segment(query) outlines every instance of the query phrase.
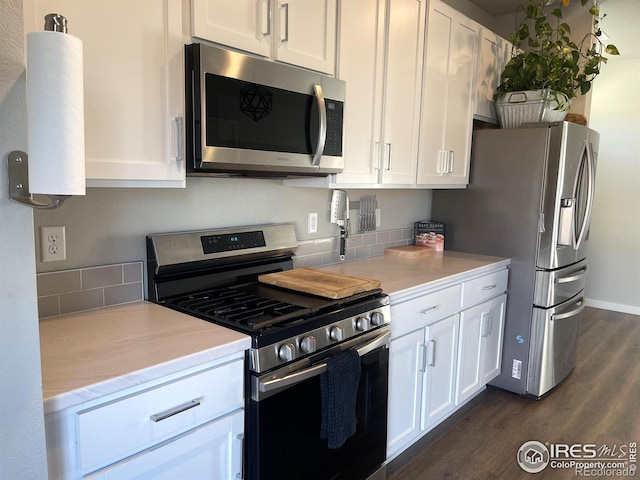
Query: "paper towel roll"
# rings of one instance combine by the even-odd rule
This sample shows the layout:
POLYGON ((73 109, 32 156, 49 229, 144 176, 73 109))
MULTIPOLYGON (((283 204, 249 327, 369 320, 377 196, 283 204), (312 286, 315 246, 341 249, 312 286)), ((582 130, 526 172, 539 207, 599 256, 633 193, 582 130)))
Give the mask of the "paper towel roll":
POLYGON ((84 107, 82 43, 80 39, 71 35, 52 31, 27 33, 27 71, 26 75, 28 124, 29 190, 31 194, 69 195, 85 195, 84 107))

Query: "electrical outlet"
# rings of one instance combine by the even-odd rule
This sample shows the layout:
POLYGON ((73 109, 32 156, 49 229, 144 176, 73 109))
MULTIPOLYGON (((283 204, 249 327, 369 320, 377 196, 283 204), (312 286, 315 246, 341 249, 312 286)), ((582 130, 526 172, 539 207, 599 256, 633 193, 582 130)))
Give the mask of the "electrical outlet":
POLYGON ((376 208, 375 212, 376 226, 376 227, 380 227, 381 225, 381 212, 380 208, 376 208))
POLYGON ((66 251, 65 230, 65 226, 45 226, 40 227, 41 239, 41 256, 42 262, 60 261, 66 259, 66 251))
POLYGON ((308 215, 308 232, 309 234, 313 233, 317 233, 318 227, 318 213, 316 212, 309 212, 308 215))

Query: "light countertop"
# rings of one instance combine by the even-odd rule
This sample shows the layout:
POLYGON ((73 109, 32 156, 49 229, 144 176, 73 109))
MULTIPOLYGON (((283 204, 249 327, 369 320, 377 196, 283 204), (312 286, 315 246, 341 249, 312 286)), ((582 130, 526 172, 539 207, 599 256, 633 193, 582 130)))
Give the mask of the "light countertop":
POLYGON ((150 302, 143 301, 135 303, 40 320, 40 335, 43 393, 45 414, 56 411, 107 395, 233 354, 251 347, 250 337, 226 328, 194 318, 150 302))
POLYGON ((321 267, 321 270, 353 276, 380 280, 383 291, 389 295, 392 302, 421 291, 434 289, 440 286, 458 281, 470 275, 487 273, 495 269, 504 268, 510 264, 510 260, 505 258, 479 255, 444 250, 444 252, 432 252, 428 255, 417 258, 405 258, 389 255, 374 257, 321 267))
MULTIPOLYGON (((77 405, 96 399, 248 349, 251 345, 250 337, 234 331, 146 301, 40 320, 40 333, 44 410, 48 413, 77 405)), ((507 266, 511 260, 498 257, 492 257, 449 251, 444 251, 413 259, 387 255, 320 267, 324 271, 380 280, 384 291, 390 295, 392 301, 461 280, 470 275, 487 273, 507 266)))

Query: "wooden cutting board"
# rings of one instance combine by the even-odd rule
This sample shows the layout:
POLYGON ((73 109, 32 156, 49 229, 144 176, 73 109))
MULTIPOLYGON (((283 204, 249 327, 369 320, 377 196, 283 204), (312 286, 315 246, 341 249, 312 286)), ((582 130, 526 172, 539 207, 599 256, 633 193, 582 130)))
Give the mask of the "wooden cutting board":
POLYGON ((321 271, 316 269, 308 268, 297 268, 292 270, 261 275, 258 278, 259 282, 296 291, 333 299, 345 298, 355 294, 364 292, 380 288, 381 282, 377 280, 355 277, 342 274, 321 271))
POLYGON ((434 253, 433 248, 411 245, 406 245, 408 246, 392 247, 388 248, 384 250, 384 255, 391 255, 404 258, 418 258, 430 255, 434 253))

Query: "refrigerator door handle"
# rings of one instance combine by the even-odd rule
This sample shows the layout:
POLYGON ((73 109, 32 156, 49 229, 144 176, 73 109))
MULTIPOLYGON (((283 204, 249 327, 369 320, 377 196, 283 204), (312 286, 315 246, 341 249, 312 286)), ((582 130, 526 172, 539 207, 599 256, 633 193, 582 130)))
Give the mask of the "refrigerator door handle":
POLYGON ((551 314, 551 320, 560 320, 572 317, 577 315, 581 312, 586 308, 586 303, 584 302, 584 298, 580 298, 574 305, 577 305, 578 307, 568 312, 563 313, 559 314, 551 314))
MULTIPOLYGON (((587 142, 585 142, 585 156, 583 156, 583 162, 586 162, 588 175, 587 182, 587 195, 585 212, 580 231, 576 241, 575 249, 579 249, 586 237, 590 225, 595 179, 592 146, 587 142)), ((580 174, 581 169, 578 169, 574 190, 574 197, 577 193, 580 174)))
POLYGON ((582 279, 587 272, 587 268, 586 266, 575 272, 574 271, 575 274, 569 276, 557 278, 555 281, 556 284, 562 284, 569 283, 582 279))

